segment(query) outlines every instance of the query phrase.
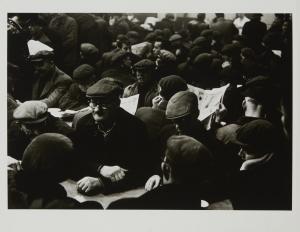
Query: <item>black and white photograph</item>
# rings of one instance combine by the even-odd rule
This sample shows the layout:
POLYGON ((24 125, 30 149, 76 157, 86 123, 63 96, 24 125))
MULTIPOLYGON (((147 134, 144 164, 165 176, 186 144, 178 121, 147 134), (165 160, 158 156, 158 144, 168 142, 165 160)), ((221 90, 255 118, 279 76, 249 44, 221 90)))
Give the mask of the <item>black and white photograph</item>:
MULTIPOLYGON (((281 213, 291 215, 295 209, 295 154, 293 147, 298 140, 294 136, 294 97, 295 75, 294 71, 295 15, 293 11, 279 10, 266 12, 258 7, 256 11, 226 10, 204 10, 200 7, 189 11, 179 9, 167 11, 139 10, 110 11, 99 8, 86 12, 65 9, 54 11, 20 11, 11 6, 2 16, 6 37, 3 75, 7 108, 2 111, 5 128, 5 165, 0 169, 5 169, 5 191, 0 193, 7 199, 4 206, 6 213, 25 215, 31 212, 41 215, 53 212, 80 212, 83 220, 85 213, 100 219, 102 214, 120 215, 110 221, 118 225, 118 217, 124 212, 139 214, 157 213, 205 215, 240 213, 256 214, 270 215, 281 213)), ((273 231, 266 225, 260 230, 273 231)), ((231 231, 227 227, 218 231, 231 231)), ((149 226, 147 231, 155 231, 149 226)))

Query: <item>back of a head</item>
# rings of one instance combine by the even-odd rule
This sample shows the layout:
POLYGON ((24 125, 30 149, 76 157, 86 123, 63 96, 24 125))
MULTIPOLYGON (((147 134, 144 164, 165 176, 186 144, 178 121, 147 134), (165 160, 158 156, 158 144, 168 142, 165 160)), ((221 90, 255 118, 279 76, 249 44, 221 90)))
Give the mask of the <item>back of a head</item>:
POLYGON ((172 136, 168 139, 167 143, 166 152, 166 158, 172 169, 172 175, 175 181, 179 181, 182 183, 188 184, 203 180, 209 176, 211 171, 213 162, 213 158, 211 153, 205 145, 193 138, 185 135, 179 136, 172 136))
POLYGON ((199 113, 198 103, 198 99, 196 95, 193 93, 187 90, 188 91, 182 91, 178 92, 172 96, 168 103, 166 111, 166 118, 171 120, 181 118, 187 116, 194 115, 198 117, 199 113))
POLYGON ((166 99, 164 100, 169 100, 173 95, 180 91, 184 91, 188 89, 187 85, 185 80, 179 76, 175 75, 171 75, 169 76, 164 77, 159 81, 159 85, 161 88, 160 95, 166 99))
POLYGON ((24 152, 22 162, 22 167, 25 172, 33 176, 33 177, 37 177, 46 181, 51 181, 58 182, 62 181, 67 178, 69 174, 67 170, 69 170, 70 166, 70 161, 72 156, 73 148, 73 144, 71 140, 65 136, 61 134, 53 133, 46 133, 36 137, 27 147, 24 152))

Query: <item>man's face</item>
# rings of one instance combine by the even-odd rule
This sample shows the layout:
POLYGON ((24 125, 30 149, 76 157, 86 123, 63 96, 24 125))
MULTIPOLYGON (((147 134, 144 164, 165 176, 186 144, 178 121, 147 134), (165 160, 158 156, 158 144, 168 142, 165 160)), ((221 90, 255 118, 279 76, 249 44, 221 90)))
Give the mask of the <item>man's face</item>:
POLYGON ((39 124, 21 124, 21 129, 26 135, 27 136, 31 139, 32 139, 39 135, 43 133, 43 125, 45 124, 41 123, 37 123, 39 124))
POLYGON ((140 70, 136 70, 136 75, 137 81, 140 85, 144 85, 150 82, 151 78, 151 72, 150 70, 142 69, 140 70))
POLYGON ((131 52, 131 46, 130 45, 126 43, 122 43, 121 47, 121 51, 122 50, 126 52, 131 52))
POLYGON ((44 78, 49 76, 52 71, 54 66, 53 61, 47 60, 43 60, 39 61, 36 61, 32 62, 34 69, 34 75, 39 78, 44 78))
POLYGON ((160 50, 161 50, 162 42, 160 41, 155 41, 153 49, 153 53, 155 57, 156 56, 158 55, 160 50))
POLYGON ((249 107, 253 105, 254 104, 253 99, 249 97, 245 97, 242 103, 242 109, 245 110, 249 107))
POLYGON ((104 123, 108 121, 112 120, 112 119, 114 115, 115 111, 119 105, 115 103, 106 101, 103 101, 103 99, 93 98, 90 100, 89 106, 90 106, 92 110, 92 114, 94 119, 97 124, 100 123, 104 123))

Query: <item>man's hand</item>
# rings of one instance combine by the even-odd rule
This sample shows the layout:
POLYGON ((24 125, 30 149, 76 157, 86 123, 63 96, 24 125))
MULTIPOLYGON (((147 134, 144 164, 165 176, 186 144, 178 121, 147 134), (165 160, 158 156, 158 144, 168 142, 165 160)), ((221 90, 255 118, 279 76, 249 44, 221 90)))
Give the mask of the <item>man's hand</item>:
POLYGON ((128 170, 122 168, 118 166, 103 166, 100 171, 100 174, 104 177, 109 178, 112 182, 116 182, 122 180, 125 176, 125 175, 128 170))
POLYGON ((158 175, 154 175, 150 177, 147 181, 145 185, 145 189, 148 191, 149 191, 156 188, 160 185, 161 181, 161 177, 158 175))
POLYGON ((79 189, 82 192, 87 193, 89 192, 100 188, 103 187, 102 183, 100 182, 98 178, 92 177, 85 177, 83 178, 77 182, 78 191, 79 189))
POLYGON ((163 98, 162 97, 158 95, 159 96, 154 97, 152 100, 152 108, 157 109, 161 102, 162 102, 163 98))

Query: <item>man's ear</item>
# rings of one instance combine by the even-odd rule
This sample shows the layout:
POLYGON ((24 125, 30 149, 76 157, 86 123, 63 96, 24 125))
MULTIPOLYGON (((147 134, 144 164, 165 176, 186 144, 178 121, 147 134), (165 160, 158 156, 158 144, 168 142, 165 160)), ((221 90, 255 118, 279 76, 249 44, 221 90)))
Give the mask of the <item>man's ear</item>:
POLYGON ((164 162, 162 162, 161 166, 162 172, 166 180, 169 180, 171 176, 171 167, 168 163, 164 162))

